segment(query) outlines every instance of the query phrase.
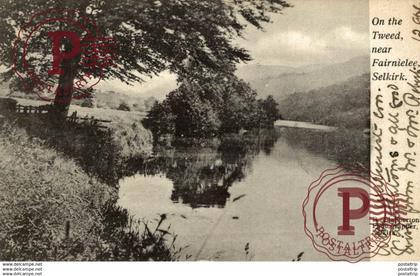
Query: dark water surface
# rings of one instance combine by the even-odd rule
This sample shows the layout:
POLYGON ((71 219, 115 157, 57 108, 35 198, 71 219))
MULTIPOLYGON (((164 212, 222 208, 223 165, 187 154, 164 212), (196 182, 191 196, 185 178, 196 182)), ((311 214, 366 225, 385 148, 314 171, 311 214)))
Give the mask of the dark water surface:
MULTIPOLYGON (((309 186, 325 169, 337 167, 338 161, 349 159, 347 151, 355 153, 355 149, 345 149, 343 153, 332 154, 327 150, 342 145, 330 134, 314 131, 281 128, 274 133, 268 133, 258 136, 246 136, 225 138, 213 145, 204 147, 192 146, 180 146, 170 149, 156 149, 156 158, 143 166, 135 176, 125 178, 120 181, 120 194, 119 205, 127 209, 135 217, 153 223, 162 214, 166 214, 165 226, 178 235, 176 243, 179 247, 189 246, 182 251, 193 259, 203 260, 292 260, 301 252, 305 252, 303 260, 328 260, 327 257, 315 251, 303 230, 302 202, 309 186)), ((360 154, 364 153, 367 148, 362 148, 360 154)))

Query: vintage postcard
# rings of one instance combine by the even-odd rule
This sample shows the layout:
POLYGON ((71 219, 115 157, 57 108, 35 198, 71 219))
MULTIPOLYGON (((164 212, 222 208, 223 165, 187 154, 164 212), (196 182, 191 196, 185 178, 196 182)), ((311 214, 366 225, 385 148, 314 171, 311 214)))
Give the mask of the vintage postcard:
POLYGON ((273 262, 322 262, 326 269, 334 262, 360 267, 365 263, 397 262, 391 275, 416 275, 420 252, 420 0, 76 0, 0 0, 0 263, 0 275, 49 275, 46 262, 67 262, 68 271, 79 262, 202 261, 273 262))

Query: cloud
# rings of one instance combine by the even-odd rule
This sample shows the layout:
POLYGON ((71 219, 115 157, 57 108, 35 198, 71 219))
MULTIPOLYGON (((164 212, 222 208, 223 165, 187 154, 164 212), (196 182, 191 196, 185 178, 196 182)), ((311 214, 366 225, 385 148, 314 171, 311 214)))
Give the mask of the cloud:
POLYGON ((328 43, 331 47, 335 47, 345 49, 365 49, 369 47, 369 33, 362 33, 354 31, 351 27, 347 26, 342 26, 336 28, 327 34, 324 39, 330 43, 328 43))
POLYGON ((272 34, 269 36, 263 38, 256 44, 255 48, 260 51, 268 51, 289 49, 289 50, 305 52, 317 52, 321 50, 325 46, 325 42, 322 40, 317 40, 307 34, 297 31, 286 31, 288 32, 283 32, 272 34))
POLYGON ((262 37, 253 44, 247 40, 245 47, 251 51, 251 53, 257 62, 265 64, 288 64, 294 61, 298 63, 304 63, 319 62, 324 59, 341 55, 345 56, 351 53, 354 57, 359 51, 362 56, 369 48, 369 37, 368 33, 363 33, 355 31, 349 26, 338 26, 325 33, 319 32, 307 32, 300 30, 290 30, 272 33, 262 37))

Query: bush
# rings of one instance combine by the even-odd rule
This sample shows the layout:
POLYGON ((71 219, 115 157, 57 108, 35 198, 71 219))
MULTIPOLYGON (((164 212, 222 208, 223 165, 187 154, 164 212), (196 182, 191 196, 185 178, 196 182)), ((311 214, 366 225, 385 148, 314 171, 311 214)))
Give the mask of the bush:
POLYGON ((80 105, 82 107, 94 108, 96 106, 96 102, 95 98, 89 97, 87 99, 86 97, 80 105))
POLYGON ((172 112, 167 102, 159 103, 156 101, 147 115, 142 121, 144 127, 150 130, 156 138, 161 136, 165 134, 171 134, 169 135, 175 134, 175 116, 172 112))
POLYGON ((126 111, 130 111, 131 109, 129 105, 127 103, 123 102, 122 104, 121 102, 117 109, 118 110, 126 111))

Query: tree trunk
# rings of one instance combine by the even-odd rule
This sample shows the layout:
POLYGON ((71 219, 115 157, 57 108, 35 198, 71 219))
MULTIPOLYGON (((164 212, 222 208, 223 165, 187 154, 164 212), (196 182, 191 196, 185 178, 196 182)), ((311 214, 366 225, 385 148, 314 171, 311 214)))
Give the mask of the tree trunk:
POLYGON ((57 119, 64 119, 67 117, 74 90, 74 81, 77 75, 77 71, 78 57, 68 60, 62 60, 61 67, 64 71, 62 75, 60 75, 59 80, 58 86, 56 90, 56 95, 54 101, 54 115, 57 116, 57 119))

